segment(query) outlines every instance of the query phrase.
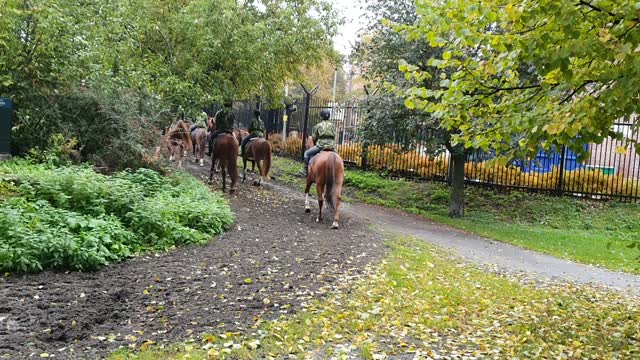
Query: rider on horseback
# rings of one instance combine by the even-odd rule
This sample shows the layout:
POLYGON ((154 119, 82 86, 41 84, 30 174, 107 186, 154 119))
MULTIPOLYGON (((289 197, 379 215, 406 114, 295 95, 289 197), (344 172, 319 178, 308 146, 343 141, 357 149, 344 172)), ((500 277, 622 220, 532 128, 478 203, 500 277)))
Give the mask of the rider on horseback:
POLYGON ((308 176, 308 169, 310 160, 321 151, 328 150, 335 150, 335 135, 336 133, 334 124, 329 120, 331 115, 329 110, 324 109, 319 113, 323 121, 316 125, 312 137, 314 143, 313 147, 307 150, 304 154, 304 170, 303 175, 308 176))
POLYGON ((232 110, 232 102, 227 102, 221 110, 217 113, 215 117, 216 121, 216 130, 210 136, 208 142, 208 150, 206 155, 210 157, 213 148, 213 144, 217 136, 224 133, 232 134, 232 130, 235 120, 235 116, 232 110))
POLYGON ((241 149, 241 157, 244 157, 246 145, 253 139, 256 138, 261 138, 264 136, 265 126, 263 122, 260 118, 260 113, 259 109, 254 111, 255 119, 251 123, 248 130, 250 134, 242 140, 241 149))
POLYGON ((198 128, 205 128, 206 130, 207 126, 208 115, 203 109, 200 114, 196 116, 196 118, 195 123, 191 126, 190 131, 192 134, 194 130, 198 128))

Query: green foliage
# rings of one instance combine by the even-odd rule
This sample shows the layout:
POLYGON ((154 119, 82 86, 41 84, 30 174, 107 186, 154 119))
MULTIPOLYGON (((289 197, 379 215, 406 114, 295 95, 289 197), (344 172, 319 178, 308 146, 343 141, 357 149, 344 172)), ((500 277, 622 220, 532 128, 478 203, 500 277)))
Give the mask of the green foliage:
MULTIPOLYGON (((412 42, 383 24, 390 22, 396 24, 411 25, 418 19, 414 2, 405 0, 399 1, 375 0, 367 3, 369 17, 366 33, 357 44, 353 54, 353 61, 364 68, 363 76, 372 88, 380 87, 382 91, 370 90, 370 94, 361 104, 367 111, 359 130, 359 134, 365 142, 375 144, 400 143, 405 148, 413 148, 419 143, 423 145, 433 145, 428 148, 433 153, 449 140, 446 132, 437 131, 438 125, 429 114, 405 106, 405 99, 401 96, 404 91, 411 87, 412 83, 408 81, 399 69, 400 61, 423 64, 421 69, 435 73, 437 68, 427 66, 426 61, 430 56, 434 56, 440 50, 424 42, 412 42)), ((426 78, 422 85, 428 87, 438 85, 426 78)))
MULTIPOLYGON (((432 74, 420 68, 420 64, 408 61, 402 70, 415 84, 405 92, 408 106, 427 112, 438 118, 441 127, 454 132, 453 140, 467 148, 494 149, 500 156, 496 161, 503 166, 510 157, 537 153, 540 143, 547 149, 554 145, 566 145, 583 158, 588 154, 581 145, 585 143, 600 143, 609 135, 620 139, 626 135, 613 132, 614 121, 639 113, 640 54, 636 49, 639 42, 637 2, 631 0, 609 1, 564 1, 546 0, 533 3, 496 0, 456 1, 418 1, 416 8, 420 20, 410 25, 397 24, 394 28, 412 41, 427 43, 442 50, 441 55, 431 57, 427 64, 441 69, 438 89, 426 88, 422 85, 423 78, 430 78, 432 74)), ((636 143, 638 139, 627 139, 627 143, 636 143)))
POLYGON ((21 159, 0 164, 0 184, 11 191, 11 196, 0 200, 0 236, 3 240, 0 245, 0 271, 34 272, 49 269, 93 270, 147 249, 166 249, 176 245, 205 243, 224 230, 234 221, 230 209, 224 200, 191 176, 179 174, 166 179, 153 170, 141 169, 134 172, 122 172, 109 176, 99 174, 85 166, 69 166, 55 167, 45 164, 33 165, 21 159))
POLYGON ((215 103, 261 95, 278 100, 285 81, 302 79, 304 66, 317 64, 332 55, 331 42, 337 19, 330 5, 323 0, 280 0, 264 2, 223 0, 209 1, 155 0, 113 1, 37 0, 29 1, 7 0, 0 6, 0 96, 12 97, 17 107, 13 133, 16 152, 23 153, 32 148, 45 149, 50 136, 57 133, 78 141, 77 150, 83 159, 117 169, 146 165, 147 151, 160 135, 158 129, 166 127, 181 105, 188 114, 215 103))

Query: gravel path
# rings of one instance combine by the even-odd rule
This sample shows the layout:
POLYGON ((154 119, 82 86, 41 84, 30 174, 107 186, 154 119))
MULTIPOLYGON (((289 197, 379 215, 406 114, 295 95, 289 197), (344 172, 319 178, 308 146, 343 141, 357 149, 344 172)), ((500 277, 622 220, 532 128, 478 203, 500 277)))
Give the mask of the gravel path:
MULTIPOLYGON (((236 195, 226 195, 238 220, 232 230, 216 238, 207 246, 180 248, 166 253, 149 254, 91 273, 62 273, 46 272, 34 275, 18 275, 0 278, 0 358, 10 359, 39 358, 43 352, 61 359, 73 358, 92 359, 105 357, 120 346, 140 346, 143 342, 172 343, 198 338, 201 334, 240 330, 250 327, 259 319, 271 318, 296 311, 303 304, 325 293, 339 275, 361 269, 365 263, 378 261, 384 253, 382 237, 369 229, 368 222, 348 215, 343 220, 344 228, 337 231, 330 230, 330 219, 323 224, 316 224, 314 215, 303 213, 303 202, 277 191, 241 185, 236 195)), ((202 175, 205 171, 187 164, 191 170, 202 175)))

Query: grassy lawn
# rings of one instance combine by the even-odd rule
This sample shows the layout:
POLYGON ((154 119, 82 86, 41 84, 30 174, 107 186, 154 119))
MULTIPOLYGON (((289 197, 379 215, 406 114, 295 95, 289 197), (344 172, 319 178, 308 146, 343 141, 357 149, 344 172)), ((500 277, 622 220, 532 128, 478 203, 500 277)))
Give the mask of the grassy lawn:
POLYGON ((223 358, 244 359, 267 358, 349 358, 382 359, 399 354, 416 355, 420 357, 465 358, 591 358, 595 359, 636 358, 640 355, 640 308, 635 300, 595 289, 548 283, 535 288, 527 278, 512 279, 490 273, 464 263, 422 242, 408 238, 395 238, 389 242, 391 253, 382 263, 359 278, 333 290, 328 298, 311 303, 296 315, 266 322, 259 322, 248 334, 230 333, 209 335, 187 343, 163 348, 147 344, 135 351, 123 350, 114 353, 110 359, 210 359, 223 358))
MULTIPOLYGON (((347 171, 345 179, 347 198, 351 197, 367 203, 402 209, 457 228, 489 238, 518 245, 530 249, 583 263, 602 266, 611 269, 640 274, 640 251, 626 247, 635 241, 640 241, 640 204, 589 201, 566 197, 557 197, 513 191, 507 194, 500 194, 493 191, 467 186, 466 195, 466 216, 462 219, 452 219, 446 216, 450 197, 448 188, 445 184, 433 183, 418 183, 400 180, 390 180, 373 173, 358 171, 347 171)), ((303 187, 303 179, 296 175, 303 165, 295 161, 283 158, 275 158, 273 171, 277 176, 277 180, 303 187)))

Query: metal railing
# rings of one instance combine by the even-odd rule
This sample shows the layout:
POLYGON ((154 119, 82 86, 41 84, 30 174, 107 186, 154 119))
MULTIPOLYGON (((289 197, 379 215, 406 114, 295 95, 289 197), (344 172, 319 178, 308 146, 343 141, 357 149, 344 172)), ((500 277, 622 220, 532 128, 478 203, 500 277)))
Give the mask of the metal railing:
MULTIPOLYGON (((465 170, 465 179, 467 184, 493 188, 516 189, 599 199, 616 199, 624 201, 640 201, 640 157, 633 146, 628 146, 623 153, 624 141, 608 137, 600 144, 584 144, 590 158, 581 162, 574 153, 564 147, 547 151, 540 150, 534 158, 511 161, 507 166, 488 167, 487 162, 493 154, 477 151, 468 155, 465 170)), ((281 134, 284 126, 286 135, 296 132, 294 137, 282 139, 284 145, 282 150, 290 156, 299 157, 304 148, 302 133, 311 134, 311 130, 320 120, 319 112, 324 109, 331 109, 331 119, 335 124, 337 150, 348 165, 356 168, 377 171, 393 177, 446 182, 450 181, 451 158, 444 147, 437 148, 434 155, 433 143, 429 141, 433 136, 432 131, 416 129, 410 136, 399 134, 392 143, 377 145, 366 145, 359 135, 359 127, 363 122, 366 111, 355 102, 334 103, 309 96, 308 109, 304 98, 297 98, 298 110, 289 116, 287 123, 283 122, 284 110, 264 110, 261 114, 269 134, 281 134), (308 113, 307 122, 304 116, 308 113)), ((634 120, 616 123, 613 130, 628 138, 640 140, 637 126, 634 120)), ((237 116, 241 126, 250 123, 250 116, 237 116)))

